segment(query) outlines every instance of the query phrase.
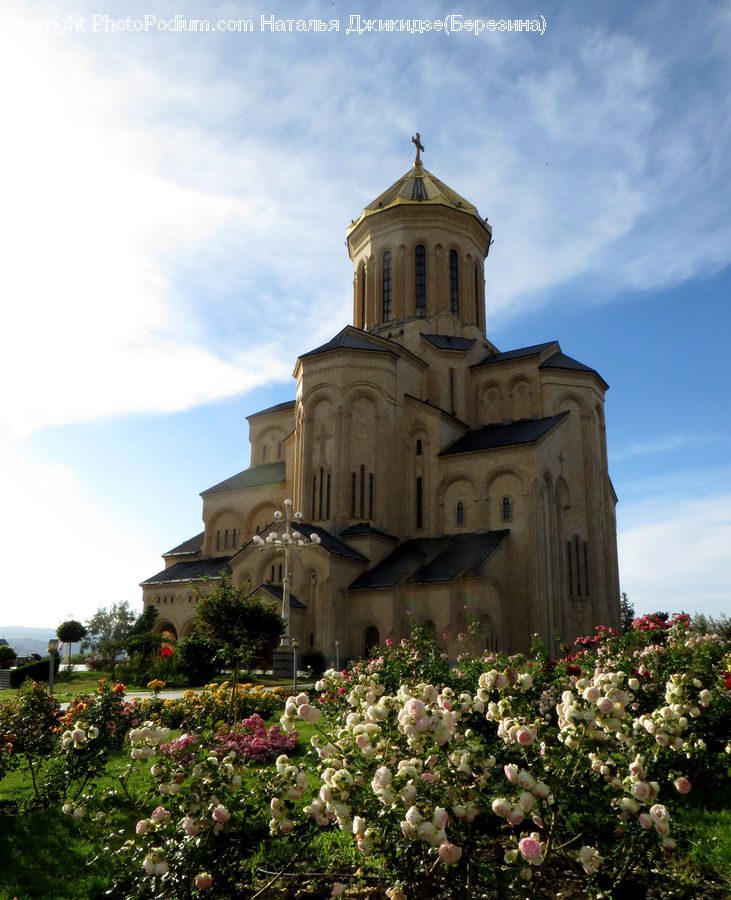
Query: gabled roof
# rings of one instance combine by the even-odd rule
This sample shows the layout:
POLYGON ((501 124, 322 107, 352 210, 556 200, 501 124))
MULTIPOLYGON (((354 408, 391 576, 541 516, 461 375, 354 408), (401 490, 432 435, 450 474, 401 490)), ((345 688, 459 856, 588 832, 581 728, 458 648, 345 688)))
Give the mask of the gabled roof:
POLYGON ((380 345, 380 343, 361 336, 357 332, 352 326, 346 326, 344 329, 328 342, 312 350, 300 355, 300 358, 305 358, 337 349, 344 349, 361 350, 385 353, 394 352, 380 345))
MULTIPOLYGON (((293 529, 308 537, 316 533, 320 539, 320 546, 330 554, 354 560, 360 562, 369 562, 368 558, 356 551, 324 529, 304 522, 296 522, 292 524, 293 529)), ((278 531, 272 522, 261 529, 260 535, 263 539, 271 530, 278 531)), ((252 545, 249 541, 239 552, 243 551, 252 545)))
POLYGON ((554 341, 550 341, 539 344, 513 350, 489 354, 482 360, 469 367, 474 368, 494 363, 502 362, 537 355, 545 351, 554 345, 558 348, 558 342, 554 341))
POLYGON ((453 422, 465 428, 469 428, 469 425, 444 409, 435 405, 427 400, 423 400, 415 396, 405 392, 404 397, 421 404, 431 410, 442 414, 453 422))
POLYGON ((245 470, 201 492, 201 496, 221 492, 237 490, 246 488, 278 483, 285 481, 286 473, 286 461, 275 461, 275 462, 258 465, 245 470))
POLYGON ((222 571, 231 574, 229 563, 230 557, 220 557, 210 558, 177 563, 142 582, 141 586, 158 584, 181 583, 200 581, 206 578, 216 579, 222 571))
POLYGON ((371 535, 381 537, 385 537, 392 540, 399 540, 394 536, 389 534, 381 529, 376 528, 367 522, 362 522, 354 524, 341 532, 338 537, 366 535, 371 535))
POLYGON ((606 384, 596 370, 572 358, 561 352, 556 352, 547 359, 538 365, 540 369, 553 368, 587 372, 596 375, 606 386, 606 384))
POLYGON ((553 416, 540 419, 526 419, 504 424, 491 424, 470 431, 438 454, 439 457, 462 453, 481 451, 534 442, 540 439, 568 415, 568 411, 564 411, 553 416))
POLYGON ((348 587, 352 590, 391 588, 403 581, 410 583, 446 583, 465 572, 476 569, 492 554, 509 533, 509 529, 482 533, 470 533, 433 538, 423 538, 407 540, 370 570, 358 576, 348 587))
POLYGON ((182 555, 188 555, 202 550, 205 535, 205 531, 191 538, 163 554, 163 557, 182 555))
MULTIPOLYGON (((262 583, 247 596, 253 596, 265 591, 271 594, 281 605, 283 598, 283 588, 281 585, 267 584, 262 583)), ((289 598, 289 605, 290 609, 307 609, 306 605, 299 601, 290 591, 289 598)))
POLYGON ((462 337, 447 335, 422 333, 421 336, 439 350, 466 351, 470 349, 475 342, 475 339, 470 339, 462 337))
POLYGON ((315 533, 320 537, 322 547, 331 554, 361 562, 368 562, 368 558, 347 545, 322 528, 304 523, 297 523, 296 529, 308 537, 315 533))
POLYGON ((260 416, 271 414, 295 408, 295 400, 289 400, 275 405, 260 411, 254 413, 246 417, 247 420, 260 416))

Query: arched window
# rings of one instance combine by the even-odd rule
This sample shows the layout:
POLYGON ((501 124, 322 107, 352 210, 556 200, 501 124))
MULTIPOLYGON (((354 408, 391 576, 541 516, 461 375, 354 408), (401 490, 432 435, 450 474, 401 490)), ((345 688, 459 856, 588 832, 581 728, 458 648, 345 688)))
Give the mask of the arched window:
POLYGON ((229 531, 230 530, 226 529, 224 535, 224 547, 225 549, 229 549, 229 531))
POLYGON ((456 522, 457 526, 463 526, 465 523, 465 516, 464 505, 460 500, 456 507, 456 522))
POLYGON ((455 415, 456 408, 455 401, 455 374, 454 369, 450 369, 448 374, 449 380, 449 409, 451 415, 455 415))
POLYGON ((233 529, 232 540, 232 545, 235 549, 237 547, 238 537, 238 533, 237 529, 233 529))
POLYGON ((219 529, 216 534, 216 548, 217 550, 221 548, 221 533, 219 529))
POLYGON ((366 291, 366 273, 365 266, 361 265, 359 272, 360 272, 360 328, 364 330, 365 328, 365 313, 366 291))
POLYGON ((265 443, 262 448, 262 462, 266 462, 267 456, 267 447, 265 443))
POLYGON ((449 285, 450 311, 456 315, 459 311, 459 297, 458 274, 458 256, 456 250, 450 250, 449 257, 449 285))
POLYGON ((511 500, 508 496, 504 496, 502 500, 502 520, 506 522, 512 520, 512 504, 511 500))
POLYGON ((426 317, 426 253, 424 245, 419 245, 415 247, 414 256, 415 300, 415 317, 426 317))
POLYGON ((380 641, 380 637, 378 629, 374 626, 369 626, 364 633, 364 657, 368 657, 373 648, 377 647, 380 641))
POLYGON ((422 443, 421 439, 417 439, 416 444, 416 451, 415 451, 417 456, 421 456, 423 451, 422 450, 422 443))
POLYGON ((475 306, 475 323, 479 325, 480 317, 479 315, 480 301, 478 271, 478 267, 476 263, 474 266, 474 284, 475 306))
POLYGON ((423 526, 423 480, 422 476, 418 476, 416 480, 416 528, 420 530, 423 526))
POLYGON ((386 251, 383 256, 383 267, 382 290, 383 294, 382 309, 382 319, 384 323, 390 321, 392 314, 392 256, 390 251, 386 251))
POLYGON ((278 444, 277 449, 277 457, 280 461, 282 459, 283 445, 284 444, 280 441, 278 444))

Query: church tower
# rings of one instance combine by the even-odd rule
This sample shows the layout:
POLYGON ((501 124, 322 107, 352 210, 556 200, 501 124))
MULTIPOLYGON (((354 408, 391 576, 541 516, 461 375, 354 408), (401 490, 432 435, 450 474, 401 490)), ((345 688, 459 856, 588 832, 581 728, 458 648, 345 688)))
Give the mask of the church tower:
POLYGON ((285 562, 277 546, 260 547, 253 537, 268 532, 285 497, 304 515, 297 530, 320 541, 293 555, 290 565, 290 630, 303 647, 321 650, 330 659, 339 646, 341 660, 363 656, 380 641, 408 636, 412 614, 443 639, 445 653, 459 653, 453 636, 466 631, 468 618, 481 622, 485 648, 526 652, 536 632, 551 646, 556 632, 568 641, 600 624, 619 626, 615 498, 608 472, 604 412, 606 383, 595 369, 565 354, 556 339, 500 351, 486 337, 484 271, 493 231, 475 207, 424 168, 419 133, 413 167, 368 205, 347 230, 347 248, 354 267, 353 320, 325 343, 301 354, 294 365, 295 399, 249 415, 251 462, 249 468, 202 492, 204 531, 165 554, 166 569, 143 583, 144 600, 159 607, 159 627, 178 638, 194 627, 193 584, 226 568, 237 581, 281 604, 285 562))
MULTIPOLYGON (((404 327, 417 320, 432 319, 436 332, 476 339, 485 335, 485 309, 484 268, 492 236, 491 226, 479 214, 476 208, 424 168, 421 158, 422 145, 418 133, 412 140, 416 146, 416 158, 412 168, 367 206, 348 230, 347 239, 349 254, 354 266, 354 327, 378 333, 404 327)), ((414 327, 424 330, 422 321, 414 327)))

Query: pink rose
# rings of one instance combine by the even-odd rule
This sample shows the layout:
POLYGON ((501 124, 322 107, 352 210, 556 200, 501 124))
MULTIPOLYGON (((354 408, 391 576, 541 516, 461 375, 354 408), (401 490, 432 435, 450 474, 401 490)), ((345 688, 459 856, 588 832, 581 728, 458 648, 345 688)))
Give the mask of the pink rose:
POLYGON ((345 889, 345 884, 338 882, 333 884, 332 890, 331 897, 339 897, 344 893, 345 889))
POLYGON ((149 824, 147 820, 140 820, 137 824, 135 829, 137 834, 145 834, 149 828, 149 824))
POLYGON ((690 781, 686 778, 681 776, 674 781, 674 785, 677 791, 682 794, 687 794, 691 789, 691 785, 690 781))
POLYGON ((535 861, 541 858, 542 853, 540 843, 533 838, 525 837, 520 840, 518 845, 520 853, 522 854, 524 858, 530 861, 535 861))
POLYGON ((462 855, 462 849, 455 845, 444 841, 440 846, 438 850, 438 855, 442 862, 449 865, 457 863, 462 855))
POLYGON ((215 807, 212 813, 212 816, 215 822, 220 823, 225 823, 230 818, 230 814, 224 805, 220 805, 215 807))
POLYGON ((535 735, 533 731, 527 728, 521 728, 517 733, 517 741, 520 745, 525 746, 531 745, 535 739, 535 735))
POLYGON ((203 890, 211 887, 213 881, 212 876, 206 872, 202 872, 197 874, 195 878, 195 887, 200 890, 203 890))

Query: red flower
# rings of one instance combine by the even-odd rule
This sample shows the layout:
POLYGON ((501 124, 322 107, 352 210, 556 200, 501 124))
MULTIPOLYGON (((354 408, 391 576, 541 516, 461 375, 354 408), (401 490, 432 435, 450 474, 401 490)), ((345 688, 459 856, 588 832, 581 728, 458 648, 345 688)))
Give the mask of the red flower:
POLYGON ((173 655, 173 652, 171 648, 167 646, 166 646, 161 649, 160 656, 164 658, 169 657, 173 655))

